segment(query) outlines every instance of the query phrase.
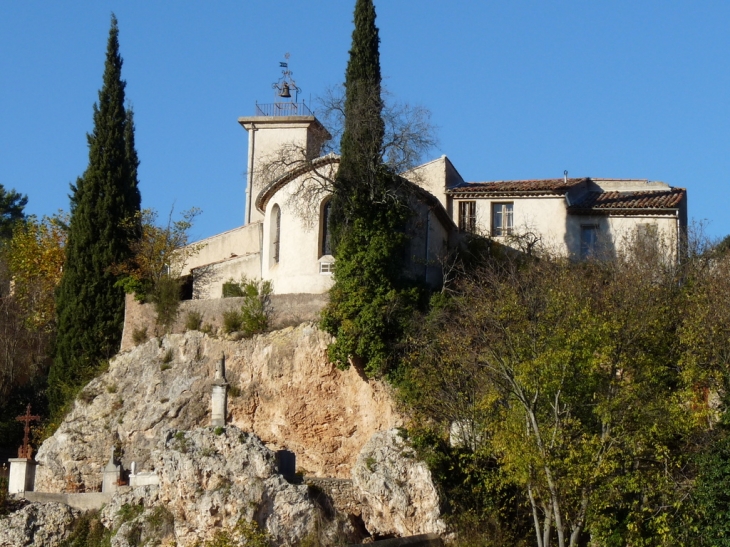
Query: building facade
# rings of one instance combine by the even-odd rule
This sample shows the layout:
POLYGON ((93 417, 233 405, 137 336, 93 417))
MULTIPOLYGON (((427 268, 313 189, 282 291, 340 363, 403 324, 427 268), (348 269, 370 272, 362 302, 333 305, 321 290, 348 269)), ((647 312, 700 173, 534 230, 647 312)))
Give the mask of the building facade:
MULTIPOLYGON (((635 179, 567 178, 533 180, 466 182, 445 155, 401 175, 413 184, 412 201, 414 216, 407 229, 410 240, 408 274, 436 287, 441 281, 441 261, 465 234, 477 234, 522 251, 538 246, 553 253, 571 258, 608 257, 619 252, 637 234, 670 243, 674 260, 679 257, 681 237, 687 225, 687 191, 659 182, 635 179)), ((329 191, 340 161, 336 155, 319 155, 324 142, 330 135, 303 103, 276 103, 272 105, 257 105, 256 116, 239 118, 239 123, 248 133, 247 184, 243 226, 195 243, 200 250, 189 259, 183 275, 191 275, 198 286, 194 292, 196 298, 220 298, 222 284, 230 279, 238 281, 242 278, 271 280, 275 294, 322 294, 329 290, 336 265, 329 243, 329 191)))

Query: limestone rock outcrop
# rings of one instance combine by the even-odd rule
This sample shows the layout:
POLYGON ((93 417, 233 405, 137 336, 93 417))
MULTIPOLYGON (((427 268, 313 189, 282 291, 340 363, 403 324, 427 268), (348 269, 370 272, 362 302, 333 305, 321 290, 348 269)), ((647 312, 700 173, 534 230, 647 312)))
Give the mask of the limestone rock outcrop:
MULTIPOLYGON (((150 457, 160 479, 160 486, 146 486, 115 495, 112 501, 102 512, 102 521, 107 528, 117 531, 112 541, 112 547, 126 547, 132 537, 139 545, 149 541, 174 540, 178 545, 189 546, 211 538, 216 531, 233 529, 241 519, 254 524, 269 535, 274 545, 295 545, 315 533, 321 533, 322 517, 306 486, 290 484, 277 472, 273 452, 266 448, 257 437, 234 426, 222 428, 200 428, 189 431, 166 430, 158 447, 150 457), (134 518, 124 518, 132 511, 134 518)), ((345 520, 329 519, 325 533, 350 541, 359 539, 345 520)))
POLYGON ((51 492, 99 490, 102 471, 113 445, 121 449, 123 466, 128 470, 134 460, 139 471, 151 466, 151 454, 164 429, 189 430, 209 423, 211 385, 216 361, 223 352, 226 356, 226 371, 229 384, 229 422, 255 434, 270 448, 290 450, 296 454, 298 468, 312 475, 347 478, 361 448, 376 431, 400 425, 401 419, 394 408, 388 387, 380 382, 365 379, 353 368, 343 372, 328 362, 326 349, 331 337, 308 323, 244 340, 236 341, 217 339, 196 331, 152 339, 112 359, 106 372, 86 386, 56 433, 37 452, 36 490, 51 492))
POLYGON ((20 509, 0 519, 0 547, 55 547, 68 537, 71 523, 79 516, 80 512, 63 504, 55 503, 29 503, 20 509))
POLYGON ((439 497, 428 468, 424 462, 418 460, 415 450, 409 446, 397 429, 376 432, 366 444, 358 457, 352 473, 353 485, 360 493, 362 504, 362 518, 370 534, 405 536, 432 533, 443 534, 446 526, 440 518, 439 497))

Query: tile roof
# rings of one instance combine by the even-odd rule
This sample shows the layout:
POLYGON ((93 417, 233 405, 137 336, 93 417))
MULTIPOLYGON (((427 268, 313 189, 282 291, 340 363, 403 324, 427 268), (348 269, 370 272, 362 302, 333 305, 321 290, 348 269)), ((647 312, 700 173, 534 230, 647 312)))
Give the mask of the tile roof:
POLYGON ((470 182, 447 190, 448 194, 455 196, 478 194, 509 194, 513 195, 526 194, 563 194, 572 187, 589 179, 585 178, 557 178, 555 179, 519 180, 505 181, 481 182, 470 182))
POLYGON ((620 192, 616 191, 606 192, 588 192, 569 207, 569 211, 574 213, 585 212, 610 212, 620 210, 628 211, 663 210, 676 209, 686 194, 686 190, 682 188, 673 188, 665 190, 637 191, 620 192))

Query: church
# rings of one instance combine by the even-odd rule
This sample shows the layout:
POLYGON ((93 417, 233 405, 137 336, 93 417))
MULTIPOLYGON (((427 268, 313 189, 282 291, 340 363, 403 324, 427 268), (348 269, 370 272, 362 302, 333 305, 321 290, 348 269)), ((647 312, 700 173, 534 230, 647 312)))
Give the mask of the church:
MULTIPOLYGON (((673 259, 679 258, 682 235, 687 227, 687 190, 648 180, 581 177, 569 179, 567 171, 562 178, 481 182, 465 181, 445 154, 401 175, 412 187, 410 204, 415 214, 409 224, 408 275, 432 286, 440 285, 443 259, 468 234, 477 234, 519 251, 529 251, 537 245, 557 255, 580 259, 611 256, 637 234, 668 242, 673 259)), ((336 154, 319 155, 322 142, 331 136, 305 103, 282 99, 290 97, 290 83, 285 78, 277 98, 280 102, 257 104, 254 115, 237 119, 248 135, 247 178, 244 225, 195 243, 196 252, 187 259, 183 274, 192 280, 194 298, 220 299, 223 283, 229 280, 251 279, 271 281, 274 294, 324 294, 331 288, 336 264, 329 243, 329 191, 340 161, 336 154)))

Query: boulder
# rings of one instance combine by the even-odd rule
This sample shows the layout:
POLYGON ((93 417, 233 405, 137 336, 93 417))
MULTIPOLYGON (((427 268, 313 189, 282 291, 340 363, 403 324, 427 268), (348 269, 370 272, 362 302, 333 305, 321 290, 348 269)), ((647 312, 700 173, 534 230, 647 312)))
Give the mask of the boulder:
POLYGON ((0 547, 54 547, 58 545, 70 535, 72 521, 80 515, 79 511, 59 503, 30 503, 0 519, 0 547))
POLYGON ((367 530, 372 534, 378 536, 396 536, 400 537, 431 533, 442 534, 447 529, 440 517, 439 497, 427 465, 418 459, 415 451, 396 428, 375 433, 365 445, 358 457, 352 473, 353 485, 360 494, 362 506, 362 517, 367 530))

